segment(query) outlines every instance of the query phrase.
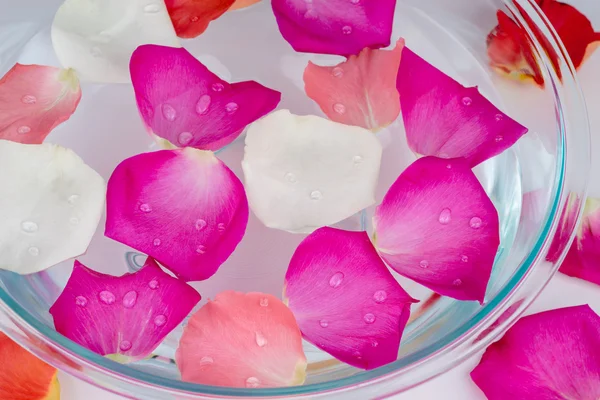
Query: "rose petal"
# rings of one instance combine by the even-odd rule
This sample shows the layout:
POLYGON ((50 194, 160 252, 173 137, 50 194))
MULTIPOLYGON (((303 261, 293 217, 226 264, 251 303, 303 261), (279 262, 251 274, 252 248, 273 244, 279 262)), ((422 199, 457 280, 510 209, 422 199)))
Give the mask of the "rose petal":
POLYGON ((63 66, 75 69, 81 80, 96 82, 130 82, 128 67, 131 54, 139 45, 151 43, 169 46, 180 46, 179 42, 163 1, 159 0, 151 2, 144 0, 66 0, 57 12, 52 27, 52 41, 57 56, 63 66))
POLYGON ((70 118, 78 106, 81 96, 81 91, 77 77, 72 70, 63 70, 48 66, 16 64, 0 81, 0 139, 5 139, 20 143, 35 144, 42 143, 48 134, 57 126, 70 118))
POLYGON ((13 341, 3 333, 0 333, 0 398, 14 400, 59 400, 60 396, 60 386, 57 379, 57 370, 36 357, 13 341))
POLYGON ((465 157, 472 167, 502 152, 512 145, 529 130, 503 113, 478 92, 476 87, 466 88, 455 81, 421 58, 406 47, 402 54, 402 61, 399 68, 397 85, 408 142, 413 152, 422 155, 431 155, 443 158, 465 157))
POLYGON ((232 6, 230 7, 228 11, 231 11, 248 7, 261 1, 262 0, 236 0, 232 6))
POLYGON ((403 330, 410 316, 410 304, 416 302, 398 284, 377 254, 366 232, 350 232, 326 227, 318 230, 306 238, 299 246, 293 256, 286 274, 285 293, 289 306, 297 320, 304 337, 309 341, 328 353, 346 363, 363 369, 373 369, 396 360, 403 330))
POLYGON ((165 0, 170 16, 178 36, 182 38, 195 38, 204 32, 208 27, 210 22, 218 18, 223 14, 234 4, 235 0, 165 0))
POLYGON ((183 380, 201 384, 234 387, 262 388, 301 385, 305 380, 307 361, 303 351, 301 334, 293 314, 280 300, 271 295, 259 293, 241 293, 229 291, 218 294, 214 301, 210 301, 191 317, 180 341, 175 357, 183 380))
POLYGON ((351 0, 272 0, 272 7, 282 35, 296 51, 301 52, 346 55, 357 54, 365 48, 379 48, 388 46, 390 43, 396 0, 361 1, 351 0))
POLYGON ((472 378, 489 400, 522 399, 534 400, 567 399, 600 399, 600 318, 586 305, 553 310, 525 317, 518 321, 505 335, 501 340, 491 345, 487 350, 480 363, 471 373, 472 378))
POLYGON ((27 145, 4 140, 0 140, 0 185, 3 194, 0 199, 0 268, 23 274, 28 274, 38 272, 66 260, 83 254, 87 249, 97 228, 104 206, 105 184, 101 176, 89 167, 71 150, 51 144, 27 145))
POLYGON ((398 116, 400 112, 400 103, 396 86, 396 78, 402 51, 404 47, 404 40, 400 39, 393 51, 365 49, 357 56, 350 56, 348 60, 333 67, 321 67, 309 62, 304 74, 305 89, 308 96, 314 100, 331 120, 345 124, 358 126, 377 131, 392 123, 398 116))
POLYGON ((107 219, 105 235, 129 246, 154 258, 181 278, 188 281, 208 279, 232 253, 244 235, 248 219, 248 205, 242 184, 229 168, 209 152, 187 148, 179 150, 167 150, 137 155, 122 162, 115 170, 109 181, 107 197, 107 219))
POLYGON ((377 207, 374 217, 377 249, 382 257, 394 270, 440 294, 462 300, 477 300, 482 303, 499 243, 499 221, 497 211, 465 160, 461 159, 446 160, 433 157, 425 157, 416 161, 403 172, 387 193, 381 205, 377 207))
MULTIPOLYGON (((589 281, 600 285, 600 235, 600 200, 591 198, 587 198, 583 218, 578 231, 577 235, 570 248, 565 259, 561 265, 560 270, 564 274, 589 281)), ((577 217, 577 213, 573 213, 573 218, 577 217)))
POLYGON ((235 140, 247 125, 275 109, 282 95, 253 81, 230 84, 220 79, 184 49, 149 45, 142 46, 135 51, 131 60, 131 73, 139 109, 146 126, 157 135, 180 147, 193 147, 209 150, 216 150, 235 140))
POLYGON ((362 128, 343 125, 315 116, 297 116, 284 109, 267 116, 251 125, 247 131, 245 154, 242 164, 245 176, 246 188, 252 209, 259 219, 268 227, 296 232, 309 232, 319 227, 337 223, 351 216, 375 202, 374 194, 380 166, 382 147, 374 134, 362 128))
POLYGON ((117 277, 96 272, 75 261, 73 272, 64 290, 50 309, 57 331, 82 346, 101 355, 109 355, 118 362, 130 362, 146 358, 174 328, 178 326, 200 300, 201 296, 192 287, 162 271, 155 261, 148 257, 143 268, 137 272, 117 277))

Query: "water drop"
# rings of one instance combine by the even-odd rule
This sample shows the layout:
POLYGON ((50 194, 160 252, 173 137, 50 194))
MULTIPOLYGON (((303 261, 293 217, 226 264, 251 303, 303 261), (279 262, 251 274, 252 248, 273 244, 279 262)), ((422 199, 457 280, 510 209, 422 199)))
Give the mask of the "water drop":
POLYGON ((374 323, 376 319, 375 315, 371 313, 366 313, 363 318, 365 322, 365 323, 369 324, 373 324, 374 323))
POLYGON ((255 388, 259 387, 260 383, 260 381, 258 378, 254 377, 249 377, 246 381, 246 387, 249 388, 255 388))
POLYGON ((200 365, 208 365, 213 364, 214 361, 213 358, 209 357, 210 356, 205 356, 200 359, 200 365))
POLYGON ((371 342, 371 346, 375 348, 379 346, 379 345, 378 341, 374 340, 371 342))
POLYGON ((462 103, 466 106, 470 106, 472 103, 472 99, 469 97, 463 97, 462 99, 462 103))
POLYGON ((495 140, 498 144, 498 142, 502 142, 503 141, 503 137, 502 135, 497 135, 495 138, 495 140))
POLYGON ((426 260, 421 260, 419 264, 421 268, 425 268, 425 269, 429 267, 429 262, 426 260))
POLYGON ((154 318, 154 324, 159 327, 164 326, 167 320, 167 319, 165 315, 159 315, 154 318))
POLYGON ((145 203, 144 203, 139 206, 140 211, 141 211, 145 213, 150 213, 152 210, 151 206, 149 204, 145 203))
POLYGON ((319 323, 322 328, 327 328, 329 326, 329 322, 326 320, 320 320, 320 322, 319 323))
POLYGON ((21 126, 17 129, 17 133, 20 134, 26 134, 30 132, 31 132, 31 128, 28 126, 21 126))
POLYGON ((82 296, 77 296, 75 299, 75 304, 80 307, 84 307, 87 305, 88 301, 86 297, 82 296))
POLYGON ((374 293, 373 297, 375 301, 375 302, 380 304, 384 302, 387 298, 387 293, 383 290, 379 290, 374 293))
POLYGON ((67 200, 69 205, 74 206, 78 200, 80 196, 76 194, 72 194, 67 200))
POLYGON ((132 348, 132 344, 130 341, 124 340, 120 343, 120 350, 125 352, 130 350, 132 348))
POLYGON ((219 223, 217 227, 218 231, 220 232, 224 232, 226 229, 226 225, 223 223, 219 223))
POLYGON ((261 307, 267 307, 269 306, 269 302, 268 298, 262 298, 259 303, 261 307))
POLYGON ((448 208, 444 208, 441 212, 438 219, 439 223, 445 225, 449 224, 451 221, 451 210, 448 208))
POLYGON ((462 284, 462 280, 461 279, 457 279, 453 281, 453 285, 456 286, 460 286, 462 284))
POLYGON ((188 132, 183 132, 178 135, 178 141, 180 145, 185 146, 186 146, 192 141, 193 137, 192 133, 188 132))
POLYGON ((40 252, 39 248, 35 247, 31 247, 28 249, 28 253, 32 256, 38 256, 40 252))
POLYGON ((192 16, 190 19, 191 22, 195 22, 199 21, 199 17, 197 16, 192 16))
POLYGON ((337 78, 342 78, 344 74, 344 70, 340 67, 334 67, 332 71, 332 75, 337 78))
POLYGON ((363 157, 361 156, 354 156, 353 159, 354 164, 357 164, 355 165, 362 163, 363 159, 363 157))
POLYGON ((162 242, 161 241, 159 238, 156 238, 155 240, 154 238, 153 245, 157 247, 161 245, 162 242))
POLYGON ((234 114, 238 109, 239 108, 238 104, 234 102, 229 102, 225 107, 226 111, 230 114, 234 114))
POLYGON ((267 344, 267 340, 262 333, 258 332, 255 332, 255 339, 256 343, 259 347, 263 347, 267 344))
POLYGON ((174 121, 177 117, 177 113, 173 106, 172 106, 168 104, 163 104, 162 107, 162 111, 164 118, 168 120, 169 121, 174 121))
POLYGON ((224 85, 221 83, 215 83, 211 86, 213 91, 218 92, 222 92, 224 89, 224 85))
POLYGON ((316 190, 311 192, 310 197, 313 200, 321 200, 323 197, 322 193, 320 191, 316 190))
POLYGON ((472 217, 469 223, 470 227, 474 229, 478 229, 482 226, 482 222, 481 218, 477 217, 472 217))
POLYGON ((32 221, 25 221, 21 223, 22 230, 28 233, 33 233, 39 230, 38 224, 32 221))
POLYGON ((202 219, 198 219, 197 221, 196 219, 195 226, 196 230, 201 231, 206 228, 207 224, 207 222, 206 221, 202 219))
POLYGON ((125 294, 125 295, 122 302, 124 307, 127 308, 132 308, 136 305, 137 297, 138 295, 136 291, 130 291, 125 294))
POLYGON ((343 104, 339 103, 335 103, 333 106, 333 110, 340 115, 345 114, 346 110, 346 108, 343 104))
POLYGON ((95 46, 90 49, 90 55, 91 53, 92 57, 97 57, 95 58, 102 56, 102 52, 100 48, 96 46, 95 46))
POLYGON ((330 279, 329 284, 332 288, 336 288, 340 286, 343 281, 344 277, 345 277, 344 273, 340 272, 336 272, 330 279))
POLYGON ((288 182, 293 183, 297 182, 297 180, 296 176, 292 173, 287 173, 285 176, 285 180, 288 182))
POLYGON ((197 250, 195 250, 197 254, 205 254, 206 250, 206 247, 202 245, 200 245, 195 249, 197 250))
POLYGON ((31 95, 26 95, 22 97, 21 101, 25 104, 34 104, 37 102, 37 98, 35 96, 31 95))
POLYGON ((358 351, 355 351, 353 354, 354 357, 358 359, 361 359, 362 358, 362 354, 358 351))
POLYGON ((105 304, 110 305, 114 303, 116 299, 114 294, 110 291, 104 290, 99 293, 99 298, 101 302, 105 304))
POLYGON ((208 111, 212 100, 210 96, 205 94, 201 96, 196 105, 196 112, 199 114, 206 114, 208 111))
POLYGON ((466 263, 466 262, 470 261, 469 260, 468 256, 464 255, 461 257, 461 261, 466 263))
POLYGON ((159 288, 159 283, 155 278, 148 283, 148 285, 151 289, 155 290, 159 288))
POLYGON ((156 13, 160 11, 160 6, 156 4, 149 4, 144 7, 144 12, 151 14, 152 14, 156 13))
POLYGON ((504 117, 503 116, 502 114, 496 114, 495 116, 495 120, 498 122, 502 121, 504 117))
POLYGON ((69 220, 69 222, 73 225, 78 225, 80 222, 79 218, 75 217, 71 217, 69 220))
POLYGON ((447 169, 451 169, 452 167, 452 165, 451 164, 447 164, 446 167, 447 169))
POLYGON ((353 30, 351 26, 350 26, 347 25, 342 28, 342 33, 345 35, 349 35, 351 34, 353 30))

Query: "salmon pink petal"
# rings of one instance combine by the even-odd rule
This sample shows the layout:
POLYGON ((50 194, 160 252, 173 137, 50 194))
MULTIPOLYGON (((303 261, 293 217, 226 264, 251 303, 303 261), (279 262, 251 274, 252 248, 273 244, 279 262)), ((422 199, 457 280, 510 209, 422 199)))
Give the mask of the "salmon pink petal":
POLYGON ((589 306, 585 305, 548 311, 522 318, 509 330, 501 340, 491 345, 486 351, 480 363, 471 373, 471 378, 490 400, 522 399, 535 400, 586 399, 592 400, 600 397, 600 318, 589 306))
POLYGON ((74 68, 81 80, 103 83, 125 83, 130 82, 128 67, 130 58, 134 50, 142 44, 158 44, 168 46, 180 46, 179 42, 163 0, 65 0, 55 16, 51 32, 53 47, 60 62, 65 68, 74 68))
POLYGON ((381 256, 394 270, 440 294, 462 300, 476 300, 483 302, 487 285, 499 244, 499 218, 496 209, 464 159, 445 160, 433 157, 425 157, 416 161, 403 172, 387 193, 381 205, 377 207, 374 218, 376 246, 381 256))
POLYGON ((105 183, 101 176, 87 165, 71 150, 52 144, 29 145, 0 140, 0 186, 2 193, 0 200, 0 268, 23 274, 39 272, 68 259, 85 253, 97 228, 104 209, 105 183))
POLYGON ((297 52, 302 52, 344 55, 344 56, 357 54, 367 47, 372 48, 387 47, 390 43, 396 0, 359 1, 337 0, 272 0, 272 7, 280 30, 283 36, 297 52))
POLYGON ((252 81, 230 84, 220 79, 184 49, 147 45, 136 49, 131 60, 131 74, 140 113, 147 127, 157 135, 179 147, 194 147, 207 150, 217 150, 236 139, 248 124, 272 111, 279 103, 282 94, 252 81))
POLYGON ((242 184, 232 171, 211 153, 190 148, 174 150, 167 150, 137 155, 122 162, 115 170, 108 183, 106 235, 154 258, 181 278, 187 281, 204 280, 210 278, 232 253, 244 235, 248 220, 248 205, 242 184))
POLYGON ((55 127, 69 119, 78 106, 81 96, 81 91, 78 80, 74 71, 45 66, 16 64, 0 81, 0 138, 27 144, 40 144, 55 127))
POLYGON ((315 231, 300 244, 293 256, 286 274, 284 294, 305 338, 323 350, 342 361, 362 369, 373 369, 396 360, 402 334, 410 315, 410 305, 417 301, 412 299, 395 280, 378 255, 366 232, 350 232, 326 227, 315 231))
POLYGON ((229 291, 219 294, 205 305, 190 318, 182 336, 176 354, 176 361, 184 381, 208 385, 255 388, 263 388, 301 385, 305 380, 307 361, 303 351, 301 334, 293 314, 280 300, 271 295, 259 293, 241 293, 229 291))
POLYGON ((181 38, 195 38, 204 32, 208 27, 210 22, 218 18, 228 10, 234 4, 235 0, 165 0, 170 16, 178 36, 181 38))
POLYGON ((244 158, 242 162, 245 178, 246 188, 252 209, 258 218, 268 227, 295 232, 310 232, 319 227, 337 223, 375 203, 374 195, 380 167, 382 147, 375 135, 365 129, 341 124, 315 116, 296 116, 285 110, 279 110, 252 124, 248 130, 244 158))
POLYGON ((3 333, 0 333, 0 398, 14 400, 59 400, 60 396, 60 386, 57 379, 57 370, 36 357, 13 341, 3 333))
POLYGON ((476 87, 466 88, 421 58, 406 47, 402 54, 402 59, 397 77, 397 85, 408 142, 411 149, 417 154, 449 158, 465 157, 472 167, 502 152, 513 145, 518 139, 526 133, 527 129, 503 113, 481 94, 476 87))
POLYGON ((118 362, 130 362, 146 358, 174 328, 178 326, 200 300, 200 295, 192 287, 162 271, 155 261, 148 257, 143 268, 137 272, 117 277, 96 272, 75 261, 73 272, 64 290, 50 309, 57 331, 82 346, 101 355, 107 355, 118 362))
POLYGON ((365 49, 357 56, 350 56, 348 60, 333 67, 322 67, 309 62, 304 74, 305 89, 308 96, 318 103, 323 111, 331 120, 345 124, 358 126, 375 131, 382 129, 395 121, 400 112, 400 103, 396 86, 396 77, 405 40, 400 39, 393 51, 365 49))
POLYGON ((229 8, 229 11, 245 8, 255 4, 261 1, 262 0, 235 0, 234 4, 229 8))

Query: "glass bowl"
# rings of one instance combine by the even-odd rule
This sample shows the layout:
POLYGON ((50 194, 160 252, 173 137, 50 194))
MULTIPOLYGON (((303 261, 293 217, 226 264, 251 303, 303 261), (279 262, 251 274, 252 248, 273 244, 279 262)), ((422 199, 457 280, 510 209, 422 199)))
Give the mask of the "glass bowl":
MULTIPOLYGON (((273 389, 238 389, 198 385, 181 381, 173 358, 182 327, 173 332, 149 359, 124 366, 86 350, 56 332, 48 310, 70 277, 72 260, 40 273, 24 276, 0 271, 0 305, 3 312, 2 331, 47 362, 82 379, 128 397, 147 399, 272 398, 383 398, 410 388, 450 369, 484 347, 505 330, 536 297, 556 271, 575 228, 574 221, 562 217, 567 206, 578 212, 587 188, 590 144, 586 111, 573 68, 552 27, 532 0, 398 0, 392 39, 404 37, 410 48, 464 85, 479 86, 481 92, 505 112, 529 128, 529 133, 509 150, 477 167, 476 173, 500 213, 501 242, 484 305, 441 298, 405 279, 397 277, 412 296, 423 301, 413 307, 413 316, 405 331, 397 362, 366 372, 342 364, 306 342, 305 351, 309 362, 307 382, 302 386, 273 389), (494 73, 488 65, 486 37, 496 24, 496 10, 505 10, 526 32, 546 84, 544 88, 510 81, 494 73), (540 42, 559 56, 554 66, 540 42)), ((302 72, 309 59, 321 64, 336 64, 339 57, 295 53, 279 34, 268 0, 248 8, 228 13, 210 25, 210 29, 198 38, 184 42, 186 48, 222 78, 235 81, 253 79, 284 92, 282 107, 299 114, 323 114, 303 93, 302 72)), ((156 148, 139 119, 131 84, 82 84, 83 98, 76 115, 53 131, 47 140, 73 149, 106 179, 120 160, 156 148)), ((245 240, 210 281, 194 284, 206 300, 222 290, 258 291, 280 295, 290 255, 304 236, 266 229, 252 215, 245 240)), ((17 62, 59 66, 51 45, 49 27, 60 0, 1 0, 3 13, 0 17, 0 73, 5 73, 17 62)), ((101 228, 82 262, 103 272, 117 275, 140 268, 143 256, 102 236, 101 228)), ((401 119, 377 134, 385 149, 378 193, 379 201, 400 172, 415 159, 407 146, 401 119)), ((243 137, 217 154, 239 175, 244 146, 243 137)), ((370 231, 371 208, 339 224, 345 229, 370 231)))

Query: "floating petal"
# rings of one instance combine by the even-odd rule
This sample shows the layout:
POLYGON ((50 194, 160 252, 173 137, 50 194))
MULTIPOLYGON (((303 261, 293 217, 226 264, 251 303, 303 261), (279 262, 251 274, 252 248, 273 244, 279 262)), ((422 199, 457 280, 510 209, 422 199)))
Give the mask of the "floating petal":
POLYGON ((234 5, 235 0, 165 0, 170 16, 178 36, 182 38, 195 38, 204 32, 208 27, 210 22, 218 18, 234 5))
POLYGON ((229 8, 229 11, 245 8, 255 4, 261 1, 262 0, 236 0, 233 5, 229 8))

